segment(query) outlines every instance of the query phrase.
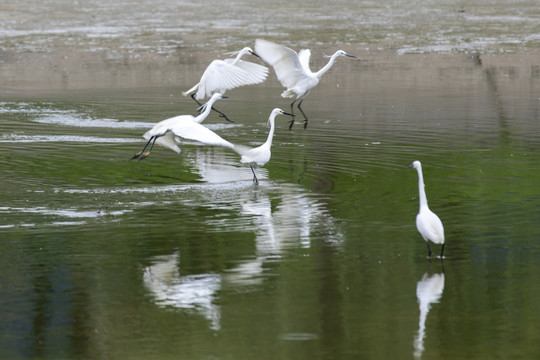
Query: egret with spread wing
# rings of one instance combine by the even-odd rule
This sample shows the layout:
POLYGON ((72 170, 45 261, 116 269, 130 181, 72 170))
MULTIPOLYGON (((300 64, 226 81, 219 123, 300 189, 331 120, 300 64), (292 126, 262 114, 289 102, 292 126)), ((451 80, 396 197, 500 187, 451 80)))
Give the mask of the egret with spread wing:
POLYGON ((296 102, 299 101, 297 106, 304 117, 304 129, 307 125, 308 119, 301 107, 302 103, 311 90, 318 84, 321 78, 332 66, 338 57, 343 56, 357 58, 342 50, 338 50, 331 56, 329 61, 325 66, 315 73, 310 70, 309 63, 311 53, 309 49, 303 49, 299 53, 285 46, 261 39, 257 39, 255 43, 255 50, 262 59, 273 67, 278 79, 285 88, 287 89, 280 95, 285 98, 296 98, 290 105, 293 116, 289 129, 292 128, 295 119, 293 107, 296 102))
MULTIPOLYGON (((189 114, 172 118, 163 121, 155 125, 151 130, 143 135, 148 141, 144 148, 132 157, 142 159, 147 157, 156 141, 161 144, 179 153, 180 149, 175 142, 175 137, 181 137, 187 139, 194 140, 209 145, 216 145, 229 148, 241 155, 240 162, 249 165, 253 174, 253 182, 258 183, 257 177, 255 173, 255 167, 263 166, 271 159, 271 149, 275 127, 275 120, 276 116, 282 114, 287 115, 291 115, 276 107, 271 113, 268 120, 270 124, 270 130, 266 141, 261 146, 254 148, 246 146, 234 144, 222 138, 218 135, 198 122, 193 117, 189 118, 189 114), (145 153, 145 149, 151 144, 150 150, 145 153)), ((201 115, 207 114, 210 110, 212 99, 222 95, 218 94, 214 94, 209 102, 205 105, 205 109, 201 115)))
MULTIPOLYGON (((262 82, 267 78, 268 72, 268 68, 258 64, 241 60, 242 56, 246 54, 250 54, 258 56, 251 48, 246 47, 239 51, 234 59, 214 60, 207 67, 198 83, 190 89, 182 93, 185 96, 190 95, 200 106, 202 104, 198 101, 208 97, 217 92, 223 95, 228 90, 241 86, 258 84, 262 82)), ((232 121, 223 113, 213 108, 213 109, 228 121, 232 121)))
POLYGON ((159 144, 179 153, 180 149, 174 139, 178 136, 193 140, 204 142, 208 144, 227 146, 226 141, 222 139, 216 134, 204 126, 200 124, 209 114, 214 103, 218 100, 226 97, 219 93, 214 93, 208 102, 202 105, 200 114, 195 117, 191 115, 181 115, 161 121, 143 135, 147 142, 141 151, 135 154, 132 158, 141 160, 148 157, 156 142, 159 144), (149 150, 145 151, 149 145, 149 150))

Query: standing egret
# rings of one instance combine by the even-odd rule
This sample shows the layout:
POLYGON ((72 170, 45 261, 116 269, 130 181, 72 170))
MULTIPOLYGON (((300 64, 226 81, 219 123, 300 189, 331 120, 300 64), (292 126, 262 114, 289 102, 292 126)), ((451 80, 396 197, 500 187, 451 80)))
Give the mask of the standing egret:
POLYGON ((139 158, 139 161, 147 157, 150 153, 156 141, 160 144, 178 153, 181 152, 174 139, 177 135, 188 139, 200 141, 200 139, 204 139, 206 144, 214 143, 217 145, 222 145, 222 141, 225 141, 213 132, 200 124, 209 114, 213 105, 218 99, 227 98, 219 93, 216 93, 211 96, 210 100, 201 107, 201 113, 195 117, 191 115, 181 115, 164 120, 154 125, 152 129, 146 132, 143 136, 148 141, 141 151, 135 154, 131 159, 139 158), (147 152, 145 150, 150 144, 150 148, 147 152))
MULTIPOLYGON (((251 48, 246 47, 239 51, 230 54, 237 54, 234 59, 214 60, 207 67, 198 83, 190 89, 182 93, 185 96, 191 94, 192 99, 200 105, 199 100, 206 98, 217 92, 223 94, 228 90, 241 86, 257 84, 262 82, 267 78, 268 72, 268 68, 258 64, 241 60, 242 56, 249 53, 259 57, 251 48)), ((228 121, 232 122, 223 112, 213 109, 228 121)))
POLYGON ((241 155, 241 162, 249 165, 253 173, 253 181, 258 183, 254 168, 265 165, 269 161, 271 157, 271 149, 273 138, 275 126, 275 117, 280 114, 292 116, 292 114, 285 112, 278 108, 274 108, 269 117, 270 129, 267 139, 261 146, 251 149, 247 151, 238 151, 238 149, 234 149, 241 155))
POLYGON ((416 160, 409 166, 416 169, 418 174, 419 200, 419 212, 416 217, 416 226, 418 231, 426 242, 428 249, 428 257, 431 257, 431 251, 429 241, 432 241, 433 243, 442 245, 441 249, 440 258, 443 259, 443 254, 445 242, 444 231, 443 225, 439 217, 429 209, 425 189, 422 170, 422 166, 420 161, 416 160))
POLYGON ((293 116, 289 129, 293 126, 295 117, 293 107, 295 103, 299 100, 297 107, 304 117, 304 128, 307 128, 308 118, 300 106, 309 93, 319 82, 321 78, 332 66, 338 57, 343 56, 357 58, 341 50, 336 51, 330 58, 329 62, 322 68, 318 71, 314 73, 309 69, 309 63, 311 52, 309 49, 303 49, 299 53, 285 46, 261 39, 257 39, 255 43, 255 50, 262 59, 273 67, 278 79, 285 88, 288 88, 280 95, 285 98, 291 98, 296 96, 295 100, 290 105, 293 116))

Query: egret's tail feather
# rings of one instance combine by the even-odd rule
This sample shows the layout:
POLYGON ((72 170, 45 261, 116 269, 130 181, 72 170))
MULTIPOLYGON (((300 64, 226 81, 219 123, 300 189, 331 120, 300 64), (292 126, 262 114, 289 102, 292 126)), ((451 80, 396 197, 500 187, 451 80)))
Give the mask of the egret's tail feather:
POLYGON ((195 86, 188 90, 184 92, 182 92, 183 97, 184 96, 187 96, 191 94, 197 90, 199 86, 199 84, 196 84, 195 86))
POLYGON ((284 98, 291 98, 295 96, 295 94, 293 90, 292 89, 288 89, 286 90, 280 95, 284 98))

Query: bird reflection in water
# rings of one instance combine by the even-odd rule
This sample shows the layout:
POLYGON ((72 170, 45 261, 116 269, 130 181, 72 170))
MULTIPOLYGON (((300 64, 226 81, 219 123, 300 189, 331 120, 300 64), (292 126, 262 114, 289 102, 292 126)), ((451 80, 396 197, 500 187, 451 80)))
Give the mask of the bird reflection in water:
POLYGON ((218 274, 201 274, 181 276, 179 272, 180 264, 180 256, 177 252, 170 255, 155 256, 153 265, 149 266, 144 269, 143 280, 145 286, 154 297, 156 304, 165 307, 172 307, 184 309, 188 309, 203 315, 210 323, 210 328, 214 330, 220 330, 220 308, 214 301, 216 294, 221 288, 221 276, 218 274))
POLYGON ((418 331, 414 339, 414 354, 415 358, 420 358, 424 350, 425 328, 426 319, 429 311, 432 304, 438 303, 443 293, 445 280, 444 273, 437 273, 430 275, 427 271, 417 284, 416 291, 420 311, 419 320, 419 326, 418 331))

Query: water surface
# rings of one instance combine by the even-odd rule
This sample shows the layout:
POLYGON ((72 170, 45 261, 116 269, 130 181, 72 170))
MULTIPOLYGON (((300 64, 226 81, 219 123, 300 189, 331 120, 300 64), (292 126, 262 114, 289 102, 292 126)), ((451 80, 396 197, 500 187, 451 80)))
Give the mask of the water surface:
MULTIPOLYGON (((263 2, 191 3, 159 1, 150 6, 144 1, 107 3, 97 0, 80 4, 55 0, 36 4, 11 1, 0 6, 4 27, 0 44, 0 168, 3 185, 0 189, 0 257, 3 268, 0 277, 0 355, 4 358, 346 359, 369 358, 536 358, 539 354, 538 274, 540 229, 538 139, 540 92, 538 8, 531 1, 460 3, 433 0, 423 5, 412 2, 277 3, 270 9, 263 2), (252 43, 255 37, 265 37, 298 48, 310 46, 314 69, 324 65, 323 54, 342 48, 360 59, 340 59, 302 105, 311 120, 305 131, 300 123, 289 132, 287 118, 278 116, 271 162, 257 172, 261 183, 254 186, 251 173, 231 150, 185 142, 179 155, 158 146, 144 162, 127 161, 145 144, 141 135, 156 122, 180 114, 195 113, 196 105, 179 94, 195 83, 209 60, 252 43), (423 162, 428 202, 444 223, 447 242, 444 261, 426 258, 427 249, 413 225, 418 206, 416 172, 407 167, 415 158, 423 162)), ((273 73, 264 84, 232 91, 217 106, 235 121, 231 124, 212 114, 204 123, 229 141, 254 146, 264 142, 268 131, 267 118, 274 107, 289 108, 273 73)))

